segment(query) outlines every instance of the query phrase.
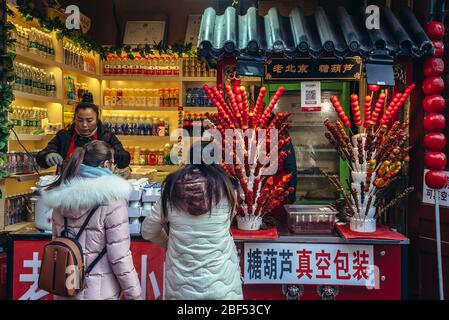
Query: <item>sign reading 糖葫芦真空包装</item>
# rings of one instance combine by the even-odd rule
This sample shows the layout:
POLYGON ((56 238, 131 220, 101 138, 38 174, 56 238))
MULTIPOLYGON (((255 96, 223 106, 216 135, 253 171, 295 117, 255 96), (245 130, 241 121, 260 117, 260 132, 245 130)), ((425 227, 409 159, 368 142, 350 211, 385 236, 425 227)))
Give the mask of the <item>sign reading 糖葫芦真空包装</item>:
POLYGON ((328 285, 375 286, 376 276, 379 272, 374 264, 373 246, 367 245, 313 244, 291 243, 244 243, 244 284, 295 284, 328 285))
POLYGON ((362 70, 362 59, 358 56, 353 57, 347 57, 341 60, 334 57, 323 57, 317 60, 315 60, 308 58, 297 58, 293 59, 279 58, 270 58, 265 65, 265 80, 326 80, 338 79, 343 80, 358 80, 361 78, 362 70))

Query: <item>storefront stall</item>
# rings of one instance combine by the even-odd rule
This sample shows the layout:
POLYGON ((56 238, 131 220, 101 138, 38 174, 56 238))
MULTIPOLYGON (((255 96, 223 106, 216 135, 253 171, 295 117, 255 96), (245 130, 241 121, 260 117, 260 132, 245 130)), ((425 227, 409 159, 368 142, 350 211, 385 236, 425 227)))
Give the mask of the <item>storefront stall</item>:
MULTIPOLYGON (((263 213, 265 220, 257 230, 241 230, 235 222, 231 230, 240 256, 245 299, 364 299, 408 299, 408 245, 405 217, 408 213, 404 198, 410 191, 408 156, 415 157, 410 151, 408 138, 423 130, 410 123, 410 96, 416 78, 413 63, 434 53, 434 46, 410 8, 393 11, 388 7, 380 7, 380 27, 367 30, 365 23, 370 15, 361 10, 351 14, 344 7, 293 8, 286 17, 276 8, 250 8, 240 16, 234 7, 224 8, 220 14, 210 7, 204 11, 200 22, 197 52, 183 51, 150 53, 145 46, 131 52, 128 48, 104 50, 102 55, 88 53, 67 38, 57 38, 55 30, 48 32, 37 19, 24 21, 14 6, 15 17, 9 16, 8 20, 15 24, 14 95, 9 119, 14 122, 14 131, 8 141, 7 164, 2 168, 10 174, 1 181, 0 231, 7 233, 7 257, 0 252, 0 272, 7 269, 7 298, 17 300, 53 299, 36 285, 43 247, 51 238, 51 211, 42 209, 34 193, 55 170, 36 170, 32 152, 43 148, 57 131, 72 122, 74 106, 87 90, 100 107, 103 124, 117 136, 131 156, 131 170, 121 172, 134 188, 128 207, 133 261, 142 283, 143 299, 164 299, 164 270, 165 250, 141 239, 139 226, 161 193, 160 184, 166 175, 179 167, 169 158, 174 146, 179 159, 183 159, 185 146, 201 138, 191 134, 202 133, 207 126, 224 130, 233 121, 247 128, 279 121, 281 146, 292 143, 295 170, 280 173, 280 181, 260 178, 249 164, 223 166, 240 181, 245 204, 238 209, 239 216, 263 213), (371 169, 369 147, 363 150, 371 129, 380 155, 371 169), (381 166, 387 159, 389 138, 392 146, 397 147, 399 167, 381 166), (350 222, 357 212, 365 215, 360 228, 353 227, 350 222), (366 116, 375 117, 380 123, 370 124, 366 116), (379 134, 382 121, 386 121, 385 132, 379 134), (385 184, 377 185, 376 178, 384 177, 385 184), (368 231, 364 220, 373 220, 368 231), (357 190, 353 186, 357 176, 360 172, 357 190), (179 128, 186 129, 182 135, 175 130, 179 128), (394 140, 394 132, 404 140, 394 140), (389 192, 381 192, 386 184, 389 192), (200 131, 193 125, 200 122, 200 131), (368 104, 372 112, 365 112, 368 104)), ((279 158, 285 164, 287 153, 279 158)))

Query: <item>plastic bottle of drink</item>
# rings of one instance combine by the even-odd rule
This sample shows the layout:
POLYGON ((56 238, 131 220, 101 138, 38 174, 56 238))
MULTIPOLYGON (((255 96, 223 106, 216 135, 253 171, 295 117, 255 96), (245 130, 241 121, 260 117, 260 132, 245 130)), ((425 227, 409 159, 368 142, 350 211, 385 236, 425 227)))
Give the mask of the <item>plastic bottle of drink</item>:
POLYGON ((53 72, 49 72, 48 77, 48 83, 50 90, 49 94, 51 97, 55 97, 56 95, 56 86, 55 77, 53 72))
POLYGON ((111 69, 110 61, 111 63, 110 57, 106 57, 108 58, 104 61, 103 70, 103 72, 105 75, 109 75, 110 73, 110 67, 111 69))
POLYGON ((191 106, 198 106, 198 91, 196 87, 192 89, 192 93, 191 106))
POLYGON ((131 121, 129 115, 125 115, 123 118, 124 122, 123 123, 123 128, 122 128, 124 136, 125 135, 131 135, 131 132, 130 127, 131 121))
POLYGON ((150 116, 146 116, 145 119, 145 136, 151 136, 151 135, 153 128, 153 121, 152 121, 150 116))
POLYGON ((109 128, 110 132, 116 134, 116 115, 114 114, 110 114, 109 116, 108 114, 109 128))
POLYGON ((46 87, 44 92, 44 88, 46 81, 44 74, 44 72, 42 69, 38 69, 38 89, 39 95, 45 95, 46 97, 46 87))
POLYGON ((115 107, 117 104, 117 89, 115 88, 111 88, 111 92, 110 105, 111 107, 115 107))
POLYGON ((133 88, 129 88, 128 91, 128 105, 131 106, 136 106, 136 92, 137 90, 133 88))
POLYGON ((137 117, 137 130, 136 135, 144 135, 145 133, 144 116, 142 115, 138 116, 137 117))
POLYGON ((169 123, 168 119, 164 119, 164 136, 168 136, 170 135, 169 128, 169 123))
POLYGON ((13 66, 15 77, 13 85, 13 90, 22 91, 21 88, 21 72, 18 61, 17 63, 16 61, 13 62, 13 66))
POLYGON ((129 92, 128 88, 123 88, 122 91, 122 106, 127 107, 129 106, 129 99, 128 101, 129 96, 129 92))
POLYGON ((109 131, 111 131, 111 125, 110 118, 109 114, 105 113, 103 113, 102 119, 102 123, 104 128, 109 131))
POLYGON ((109 88, 105 88, 103 95, 104 102, 104 106, 108 106, 107 107, 111 106, 111 89, 109 88))

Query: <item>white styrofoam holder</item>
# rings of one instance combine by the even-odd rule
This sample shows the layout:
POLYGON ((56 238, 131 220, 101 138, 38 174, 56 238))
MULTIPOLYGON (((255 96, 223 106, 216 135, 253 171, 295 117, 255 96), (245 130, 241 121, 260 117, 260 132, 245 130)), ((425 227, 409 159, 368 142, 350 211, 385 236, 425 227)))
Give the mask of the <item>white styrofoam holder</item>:
POLYGON ((156 202, 162 197, 159 195, 145 195, 145 193, 142 197, 142 202, 156 202))
POLYGON ((128 207, 128 216, 131 218, 137 218, 141 216, 141 207, 133 208, 135 207, 128 207))
POLYGON ((247 216, 249 215, 243 216, 238 215, 236 218, 237 219, 237 223, 238 229, 243 230, 250 231, 259 230, 262 222, 262 217, 257 217, 253 215, 247 216))
POLYGON ((355 169, 356 172, 366 172, 367 168, 366 155, 364 150, 363 152, 363 156, 364 156, 362 165, 359 163, 358 158, 359 153, 357 147, 353 148, 353 151, 356 162, 352 162, 352 168, 355 169))
POLYGON ((129 226, 129 230, 130 234, 140 234, 141 232, 141 224, 139 223, 130 223, 129 226))
POLYGON ((362 137, 362 144, 364 148, 366 140, 367 135, 366 133, 362 133, 360 134, 356 134, 351 137, 353 146, 355 146, 357 148, 358 145, 357 140, 360 137, 362 137))
POLYGON ((130 201, 140 201, 142 197, 142 190, 138 189, 140 190, 133 189, 130 195, 129 200, 130 201))
POLYGON ((376 231, 376 219, 372 218, 354 217, 353 216, 350 220, 350 230, 357 232, 364 233, 372 233, 376 231))
POLYGON ((150 210, 149 210, 142 208, 141 212, 141 216, 146 217, 150 214, 150 210))

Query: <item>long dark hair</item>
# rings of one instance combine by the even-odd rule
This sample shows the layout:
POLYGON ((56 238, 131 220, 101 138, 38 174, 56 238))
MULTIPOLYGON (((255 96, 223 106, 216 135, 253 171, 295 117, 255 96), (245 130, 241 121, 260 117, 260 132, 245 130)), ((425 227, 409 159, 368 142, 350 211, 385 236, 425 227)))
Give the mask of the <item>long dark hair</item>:
POLYGON ((48 190, 55 188, 66 182, 79 175, 80 166, 83 164, 94 167, 97 167, 107 160, 114 160, 114 151, 112 147, 107 143, 103 141, 99 140, 95 140, 86 144, 82 147, 76 148, 72 154, 69 160, 63 165, 62 172, 58 179, 47 187, 48 190))
POLYGON ((168 204, 172 208, 180 209, 182 206, 182 200, 177 193, 175 188, 177 183, 181 181, 187 176, 198 172, 206 181, 206 193, 204 198, 208 201, 207 207, 210 212, 213 207, 218 204, 224 196, 228 201, 230 206, 230 216, 233 212, 237 201, 235 191, 236 193, 236 186, 228 175, 217 163, 208 164, 204 163, 202 156, 199 164, 194 164, 193 157, 194 159, 193 151, 200 150, 202 155, 204 149, 210 142, 201 141, 203 142, 198 142, 191 147, 189 157, 190 159, 189 164, 184 165, 183 167, 167 176, 162 185, 162 196, 161 200, 162 204, 162 213, 166 218, 168 211, 168 204))

